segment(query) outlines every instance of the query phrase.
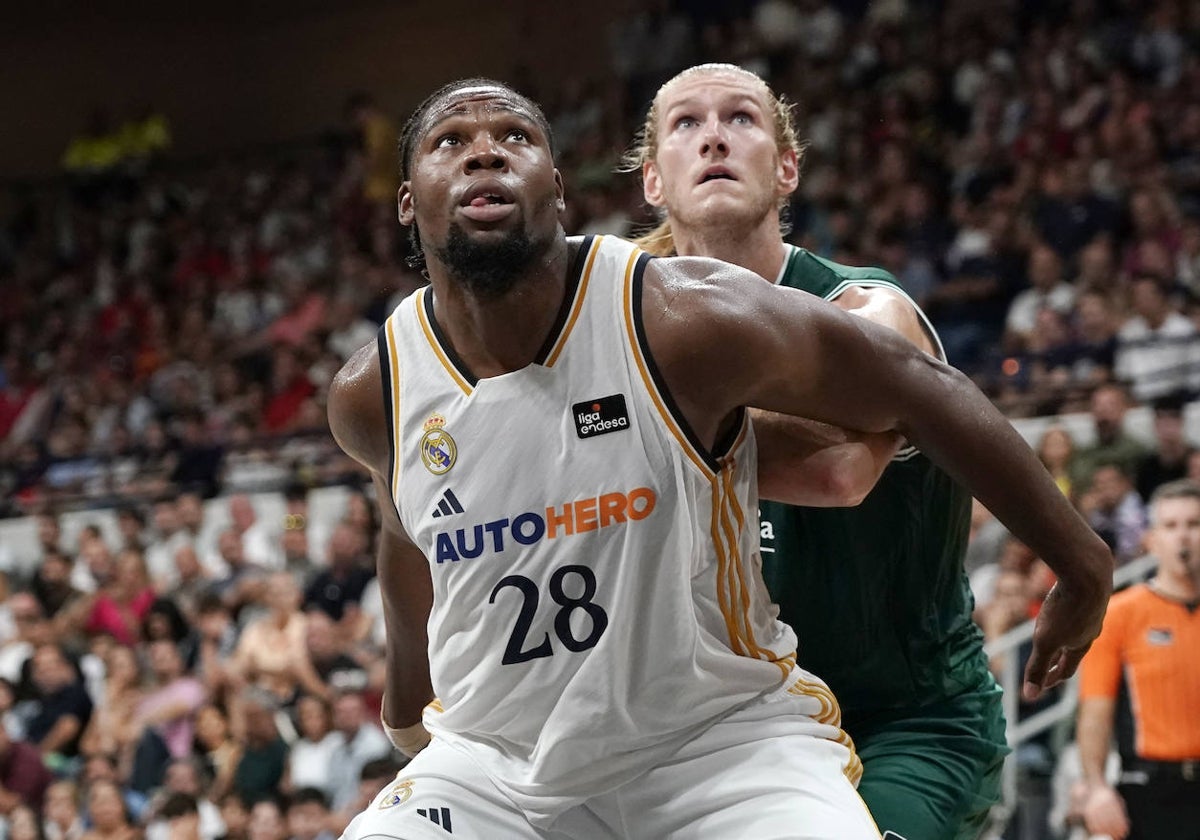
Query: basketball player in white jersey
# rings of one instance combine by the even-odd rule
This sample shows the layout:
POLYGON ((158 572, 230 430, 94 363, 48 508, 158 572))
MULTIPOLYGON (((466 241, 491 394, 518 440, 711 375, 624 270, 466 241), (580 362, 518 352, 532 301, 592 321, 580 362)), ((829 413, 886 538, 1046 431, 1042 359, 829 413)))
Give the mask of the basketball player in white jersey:
POLYGON ((416 229, 431 283, 402 302, 379 333, 339 374, 329 397, 330 424, 341 446, 371 471, 385 517, 379 571, 385 602, 388 684, 382 715, 395 744, 416 757, 347 830, 346 837, 441 838, 878 838, 878 832, 853 788, 860 770, 826 686, 794 665, 795 638, 766 598, 757 559, 755 440, 743 407, 751 405, 868 432, 899 431, 950 470, 1036 549, 1070 556, 1078 574, 1049 605, 1040 640, 1055 650, 1058 674, 1070 673, 1098 630, 1110 586, 1112 557, 1068 505, 1020 437, 968 380, 887 333, 800 292, 774 287, 741 269, 704 259, 650 259, 627 241, 606 237, 568 240, 559 222, 564 196, 545 117, 531 101, 495 81, 470 80, 443 87, 418 108, 401 138, 400 221, 416 229))

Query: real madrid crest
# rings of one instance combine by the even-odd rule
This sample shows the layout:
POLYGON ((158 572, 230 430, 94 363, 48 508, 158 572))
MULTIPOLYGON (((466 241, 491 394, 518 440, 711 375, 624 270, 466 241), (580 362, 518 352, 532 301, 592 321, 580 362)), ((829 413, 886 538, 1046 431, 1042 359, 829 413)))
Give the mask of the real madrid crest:
POLYGON ((379 800, 378 809, 383 810, 403 804, 408 801, 412 794, 412 789, 414 785, 414 780, 410 779, 398 780, 379 800))
POLYGON ((442 475, 449 471, 456 461, 457 448, 454 439, 445 428, 446 419, 441 415, 435 412, 424 422, 424 432, 420 442, 420 452, 422 461, 427 469, 435 475, 442 475))

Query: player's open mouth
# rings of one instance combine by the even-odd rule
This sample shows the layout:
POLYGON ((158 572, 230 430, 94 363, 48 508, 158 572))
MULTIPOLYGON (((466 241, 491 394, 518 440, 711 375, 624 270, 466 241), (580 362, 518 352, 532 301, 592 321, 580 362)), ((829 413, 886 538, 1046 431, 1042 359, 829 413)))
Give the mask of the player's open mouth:
POLYGON ((731 180, 736 181, 737 179, 726 167, 714 166, 705 170, 698 183, 702 184, 714 180, 731 180))
POLYGON ((462 198, 460 204, 460 212, 472 221, 484 223, 496 222, 508 216, 516 206, 510 193, 502 187, 492 184, 481 184, 470 189, 462 198))

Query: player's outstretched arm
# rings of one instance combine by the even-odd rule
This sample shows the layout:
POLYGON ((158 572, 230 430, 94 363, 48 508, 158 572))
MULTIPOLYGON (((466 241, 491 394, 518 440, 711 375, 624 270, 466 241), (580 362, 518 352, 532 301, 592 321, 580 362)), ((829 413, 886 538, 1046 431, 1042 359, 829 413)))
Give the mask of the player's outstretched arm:
POLYGON ((383 601, 386 632, 386 686, 382 714, 386 725, 394 729, 409 729, 419 725, 423 708, 433 697, 428 660, 427 620, 432 606, 432 584, 427 560, 409 538, 399 518, 383 475, 390 456, 377 345, 371 344, 357 352, 340 371, 331 386, 328 410, 331 430, 340 447, 370 471, 374 483, 382 524, 377 569, 383 601))
POLYGON ((870 433, 898 431, 984 503, 1008 529, 1046 561, 1060 578, 1039 616, 1027 675, 1027 697, 1070 676, 1100 629, 1112 584, 1112 554, 1060 492, 1030 448, 992 404, 963 374, 926 354, 892 330, 846 314, 808 294, 770 284, 737 267, 696 257, 653 261, 645 272, 643 314, 649 346, 680 410, 701 440, 710 444, 727 430, 739 406, 750 405, 870 433))

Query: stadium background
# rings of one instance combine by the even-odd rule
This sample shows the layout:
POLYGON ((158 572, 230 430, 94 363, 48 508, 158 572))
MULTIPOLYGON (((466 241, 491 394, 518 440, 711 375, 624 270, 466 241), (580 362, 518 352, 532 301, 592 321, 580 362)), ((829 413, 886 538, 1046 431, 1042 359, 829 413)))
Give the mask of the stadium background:
MULTIPOLYGON (((889 267, 928 309, 958 363, 1004 408, 1124 564, 1139 557, 1146 495, 1165 478, 1200 472, 1189 441, 1198 420, 1191 403, 1199 377, 1196 294, 1200 289, 1200 3, 759 0, 567 4, 536 2, 213 2, 199 12, 174 4, 26 4, 0 29, 0 88, 8 129, 0 133, 0 412, 0 711, 11 746, 5 773, 36 781, 0 804, 12 837, 34 828, 57 840, 102 823, 103 833, 163 836, 171 792, 200 797, 203 837, 310 840, 338 826, 395 767, 374 723, 382 684, 377 590, 371 580, 374 516, 359 473, 331 444, 323 413, 325 388, 341 362, 420 278, 404 267, 407 239, 394 220, 394 132, 422 96, 443 82, 477 73, 506 80, 542 102, 555 128, 568 193, 568 231, 625 233, 651 221, 635 178, 613 174, 656 86, 682 67, 703 60, 735 61, 761 73, 794 102, 808 147, 802 186, 791 206, 792 241, 840 261, 889 267), (184 654, 178 670, 153 640, 170 638, 184 654), (160 707, 179 700, 187 712, 164 723, 160 707), (73 717, 78 733, 54 726, 73 717)), ((969 565, 982 627, 994 639, 1028 619, 1050 580, 1043 566, 978 510, 969 565)), ((1005 837, 1052 837, 1069 828, 1069 720, 1017 751, 1022 797, 1005 837)))

